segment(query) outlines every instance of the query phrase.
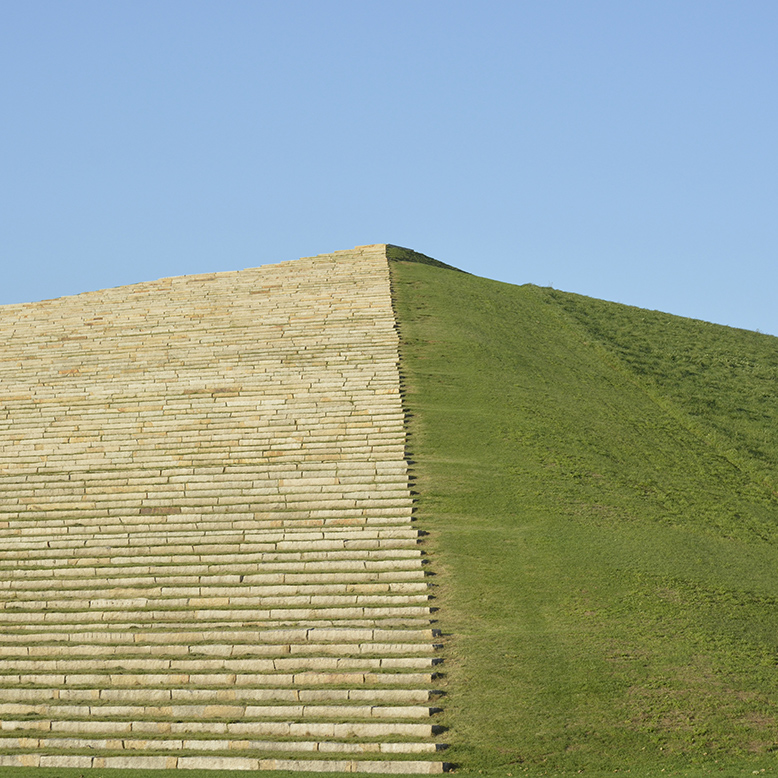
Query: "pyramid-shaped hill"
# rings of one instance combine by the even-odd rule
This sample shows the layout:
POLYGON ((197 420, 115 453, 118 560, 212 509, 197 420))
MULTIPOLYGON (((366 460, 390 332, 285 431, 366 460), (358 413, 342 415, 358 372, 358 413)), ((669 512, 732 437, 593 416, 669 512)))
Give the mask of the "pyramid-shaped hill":
POLYGON ((393 287, 400 330, 409 452, 418 495, 416 516, 429 534, 427 546, 437 572, 440 629, 447 635, 447 758, 476 774, 554 775, 633 773, 637 775, 775 772, 778 726, 778 338, 531 286, 515 286, 418 263, 392 262, 393 287))
POLYGON ((775 770, 778 719, 778 339, 546 289, 491 282, 396 246, 378 245, 239 272, 176 278, 1 309, 0 502, 0 766, 270 769, 353 772, 439 772, 452 763, 464 774, 736 774, 775 770))
POLYGON ((0 309, 2 404, 0 408, 0 766, 264 769, 432 773, 441 771, 435 685, 436 643, 418 530, 412 526, 395 324, 385 246, 375 246, 237 272, 180 277, 0 309))

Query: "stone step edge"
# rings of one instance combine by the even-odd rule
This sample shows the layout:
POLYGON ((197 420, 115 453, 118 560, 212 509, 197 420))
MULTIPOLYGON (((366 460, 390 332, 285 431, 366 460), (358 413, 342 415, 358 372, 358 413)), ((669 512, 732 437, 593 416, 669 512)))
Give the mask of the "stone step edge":
POLYGON ((113 768, 122 769, 203 769, 226 770, 280 770, 310 772, 374 773, 397 774, 437 774, 449 771, 451 766, 444 762, 393 761, 260 759, 240 757, 164 757, 124 756, 112 757, 44 755, 20 755, 0 756, 0 767, 113 768))
MULTIPOLYGON (((431 641, 442 636, 441 629, 434 628, 406 629, 402 628, 391 630, 379 628, 358 628, 293 627, 291 628, 272 629, 250 628, 246 630, 235 630, 244 633, 248 631, 253 633, 257 643, 268 643, 284 645, 291 643, 309 644, 323 642, 365 643, 370 642, 374 643, 403 641, 408 642, 418 642, 431 641)), ((145 639, 146 631, 137 631, 139 642, 145 639)), ((189 625, 188 631, 197 633, 189 625)))
POLYGON ((33 733, 32 737, 41 737, 50 732, 63 737, 95 737, 140 736, 149 738, 182 736, 190 738, 243 739, 247 737, 265 737, 284 740, 306 737, 349 740, 368 740, 386 737, 419 740, 431 740, 446 731, 445 727, 431 723, 410 723, 377 719, 369 722, 313 721, 292 722, 281 719, 274 721, 262 720, 249 723, 224 721, 157 721, 150 719, 127 721, 96 721, 92 719, 71 720, 55 719, 9 719, 2 721, 2 731, 10 733, 33 733))
POLYGON ((200 630, 193 630, 191 624, 179 630, 165 629, 128 631, 107 629, 95 630, 82 629, 67 633, 49 628, 33 632, 28 629, 0 634, 0 646, 13 647, 24 641, 28 648, 42 644, 64 647, 78 645, 98 646, 102 644, 115 645, 157 645, 184 644, 192 648, 208 646, 212 652, 220 647, 246 645, 262 646, 262 651, 275 651, 280 654, 287 654, 306 645, 306 652, 315 646, 348 646, 359 652, 382 652, 400 644, 417 645, 434 644, 442 635, 441 630, 424 627, 417 629, 398 628, 392 629, 348 627, 341 628, 309 627, 264 630, 254 627, 234 628, 219 635, 220 640, 206 637, 200 630))
POLYGON ((353 688, 354 684, 342 685, 325 685, 315 688, 298 688, 291 684, 267 686, 255 683, 229 684, 225 681, 220 684, 206 683, 194 685, 191 681, 177 684, 170 680, 147 685, 110 685, 110 675, 102 685, 89 684, 79 685, 69 683, 63 688, 41 685, 14 684, 10 686, 0 685, 0 699, 6 702, 22 702, 29 703, 42 697, 52 701, 131 702, 133 697, 148 699, 145 695, 157 696, 157 702, 175 701, 179 695, 182 703, 194 694, 213 695, 213 701, 247 704, 262 697, 263 701, 303 703, 313 704, 325 701, 372 703, 376 705, 391 704, 420 705, 436 701, 444 694, 442 690, 435 690, 423 687, 413 689, 403 685, 398 688, 353 688), (224 690, 229 692, 228 696, 218 696, 224 690))
POLYGON ((198 738, 179 737, 175 738, 161 736, 136 738, 118 737, 63 737, 59 734, 42 736, 37 733, 26 736, 0 735, 0 742, 5 753, 34 753, 38 751, 69 751, 80 750, 92 755, 106 756, 99 752, 133 752, 154 751, 161 756, 164 752, 199 751, 231 751, 234 756, 235 751, 275 751, 279 752, 300 751, 323 754, 431 754, 446 750, 449 744, 420 741, 396 741, 384 742, 329 740, 263 740, 246 738, 214 739, 209 736, 198 738))
POLYGON ((332 529, 318 533, 322 537, 310 537, 311 532, 280 532, 276 531, 258 532, 246 538, 224 536, 214 533, 197 535, 147 536, 129 537, 109 534, 105 537, 79 538, 41 538, 21 540, 17 537, 11 537, 12 548, 3 550, 1 559, 5 560, 39 558, 49 558, 55 554, 37 552, 57 551, 56 556, 68 558, 82 553, 91 554, 111 547, 113 553, 136 551, 147 554, 164 552, 168 553, 195 554, 211 553, 216 555, 253 553, 282 550, 287 547, 298 551, 303 543, 305 549, 339 549, 350 542, 406 541, 409 547, 415 547, 410 542, 422 537, 419 530, 410 527, 377 529, 353 528, 332 529))
MULTIPOLYGON (((338 583, 349 581, 352 574, 363 576, 380 573, 385 581, 393 575, 406 576, 406 580, 416 573, 417 579, 425 579, 434 574, 425 567, 428 563, 425 552, 415 549, 390 552, 377 551, 372 555, 350 553, 333 558, 332 554, 303 559, 296 555, 289 559, 275 559, 264 561, 262 568, 258 570, 257 561, 241 560, 226 564, 222 562, 212 563, 184 560, 159 564, 118 565, 111 567, 102 560, 91 558, 83 565, 76 563, 63 567, 52 565, 24 565, 17 560, 16 577, 4 576, 0 578, 0 583, 26 579, 32 580, 71 581, 101 579, 109 581, 143 578, 155 580, 156 585, 163 585, 172 580, 187 578, 206 580, 241 577, 241 584, 262 585, 273 576, 297 576, 298 580, 320 575, 340 576, 336 578, 323 579, 338 583)), ((319 583, 319 580, 305 580, 309 583, 319 583)), ((0 576, 5 572, 7 568, 0 568, 0 576)), ((115 582, 109 588, 116 588, 115 582)))
POLYGON ((295 654, 310 654, 320 651, 325 654, 363 654, 432 653, 441 649, 443 645, 425 638, 387 642, 365 641, 346 642, 262 643, 252 639, 256 632, 248 630, 233 630, 228 643, 223 633, 212 639, 185 631, 161 631, 137 637, 120 632, 73 634, 50 632, 39 633, 17 632, 0 636, 0 657, 32 658, 58 654, 85 655, 104 654, 107 646, 113 647, 113 655, 118 656, 124 653, 136 653, 138 649, 158 652, 161 647, 170 650, 171 654, 179 655, 186 650, 186 654, 203 653, 224 656, 246 655, 283 657, 295 654))
MULTIPOLYGON (((231 631, 245 629, 276 630, 312 627, 319 629, 342 629, 357 628, 390 630, 423 629, 437 623, 436 615, 388 614, 379 617, 367 615, 330 616, 312 615, 305 618, 243 619, 231 614, 198 614, 193 610, 189 615, 195 614, 198 618, 180 619, 159 619, 159 612, 152 612, 153 618, 122 621, 116 619, 99 622, 63 620, 47 622, 20 622, 0 623, 0 631, 18 634, 46 629, 50 631, 65 633, 123 629, 144 632, 152 631, 155 621, 167 631, 176 631, 190 629, 194 626, 201 630, 231 631)), ((210 644, 198 643, 192 647, 210 644)), ((144 645, 143 641, 132 645, 144 645)))
POLYGON ((367 704, 363 701, 334 702, 330 704, 304 703, 271 703, 215 700, 202 703, 175 702, 146 704, 108 700, 92 700, 85 704, 64 699, 32 703, 16 702, 0 702, 0 715, 4 718, 11 716, 55 716, 60 719, 75 720, 87 719, 91 721, 121 718, 152 717, 161 721, 179 721, 183 719, 226 721, 239 720, 247 724, 252 720, 280 719, 285 721, 315 719, 344 719, 348 720, 421 719, 429 718, 440 712, 440 708, 424 704, 415 705, 367 704))
POLYGON ((358 533, 366 537, 388 537, 395 536, 406 537, 419 532, 407 517, 398 518, 396 524, 379 524, 369 527, 366 522, 356 525, 305 527, 257 527, 249 529, 232 527, 228 519, 223 526, 204 529, 201 522, 190 522, 188 526, 178 528, 174 522, 165 522, 153 529, 140 528, 117 524, 109 528, 108 522, 88 528, 75 524, 50 530, 43 521, 30 528, 16 527, 4 529, 0 528, 0 537, 11 539, 17 548, 32 548, 54 543, 59 548, 72 546, 85 547, 110 540, 117 542, 125 541, 134 545, 139 541, 147 542, 163 538, 165 543, 174 544, 172 539, 179 543, 199 543, 208 540, 213 543, 245 543, 278 536, 284 539, 318 539, 343 537, 358 533))
POLYGON ((405 548, 389 548, 294 551, 227 555, 226 563, 212 560, 202 555, 185 554, 146 556, 84 556, 71 558, 69 564, 63 567, 61 558, 57 556, 37 559, 17 559, 0 562, 0 572, 5 580, 18 577, 39 577, 42 571, 51 571, 52 576, 64 578, 80 575, 92 578, 101 575, 108 577, 151 575, 219 575, 264 576, 283 572, 291 574, 347 570, 361 572, 397 569, 399 565, 420 567, 427 553, 421 542, 405 548), (264 565, 260 570, 256 566, 259 561, 264 565))
MULTIPOLYGON (((177 510, 165 510, 158 513, 139 513, 134 515, 141 516, 156 515, 207 516, 220 515, 242 517, 259 514, 265 517, 262 521, 334 520, 363 519, 386 517, 391 517, 400 519, 412 516, 413 510, 410 504, 406 507, 379 507, 307 508, 297 507, 265 509, 264 507, 256 508, 256 503, 249 500, 236 501, 226 504, 205 504, 198 502, 192 505, 179 505, 177 510)), ((50 507, 44 510, 26 510, 21 514, 17 511, 10 512, 4 507, 0 508, 0 521, 31 521, 35 522, 52 520, 75 521, 82 519, 98 519, 102 518, 117 519, 127 515, 128 506, 106 506, 87 508, 80 506, 69 508, 50 507)), ((169 506, 149 506, 149 511, 159 508, 165 508, 169 506)))
MULTIPOLYGON (((278 646, 266 645, 258 646, 247 643, 238 648, 235 644, 196 644, 180 643, 177 650, 153 651, 150 645, 106 644, 117 648, 110 653, 114 660, 131 659, 135 661, 145 655, 152 659, 161 660, 164 654, 171 662, 184 658, 196 661, 200 658, 223 658, 277 661, 294 659, 307 660, 318 659, 383 658, 425 659, 438 658, 434 655, 442 648, 442 644, 364 644, 296 645, 282 650, 278 646)), ((19 648, 15 645, 3 646, 0 653, 4 666, 0 666, 0 679, 18 673, 10 669, 9 662, 22 662, 29 663, 37 661, 80 662, 89 658, 100 658, 105 652, 105 645, 82 644, 40 644, 19 648)))
POLYGON ((98 631, 100 627, 112 625, 138 626, 156 622, 169 626, 174 625, 196 624, 198 628, 213 628, 222 629, 246 624, 290 626, 318 622, 318 626, 353 624, 379 626, 393 624, 430 624, 436 609, 425 606, 410 605, 395 607, 391 606, 315 607, 258 609, 248 608, 224 608, 154 609, 130 611, 119 609, 98 613, 90 610, 76 611, 34 611, 0 612, 0 628, 19 626, 34 626, 39 629, 41 625, 63 629, 90 627, 98 631))
POLYGON ((104 526, 115 532, 144 532, 152 534, 171 530, 175 532, 188 532, 194 529, 204 532, 221 532, 226 526, 232 531, 260 531, 268 528, 278 531, 299 529, 310 530, 327 530, 338 527, 367 528, 389 526, 407 526, 413 519, 407 515, 387 516, 366 515, 342 518, 307 518, 286 519, 268 514, 266 518, 257 517, 256 512, 246 513, 224 512, 221 518, 215 517, 212 510, 206 513, 172 511, 164 506, 154 512, 150 509, 143 513, 138 512, 95 517, 79 516, 78 520, 28 518, 27 513, 16 514, 7 510, 7 504, 0 515, 14 517, 0 519, 0 534, 12 537, 22 533, 27 537, 35 537, 46 534, 73 537, 98 533, 104 526))
MULTIPOLYGON (((151 613, 167 614, 159 618, 176 621, 175 615, 183 616, 190 615, 197 619, 216 620, 223 618, 234 621, 236 617, 244 615, 247 622, 296 622, 295 626, 303 626, 306 619, 385 618, 389 615, 407 615, 409 608, 429 607, 436 613, 436 597, 429 591, 424 593, 340 594, 312 595, 308 593, 283 595, 186 595, 182 597, 130 594, 119 590, 101 599, 69 595, 64 595, 61 599, 44 601, 36 597, 0 598, 0 621, 10 627, 14 624, 45 622, 38 627, 40 631, 61 629, 56 624, 66 623, 66 617, 72 617, 74 625, 82 621, 85 614, 91 614, 94 618, 85 621, 102 621, 101 629, 110 623, 145 618, 151 613), (116 614, 125 614, 127 618, 118 618, 116 614), (336 610, 345 612, 335 615, 336 610), (21 618, 26 614, 30 620, 21 618)), ((81 626, 76 631, 86 631, 87 627, 81 626)))
POLYGON ((144 688, 142 681, 147 678, 151 681, 145 686, 163 684, 170 688, 176 683, 175 676, 183 676, 193 679, 175 688, 201 688, 194 684, 202 684, 202 688, 234 688, 222 682, 224 676, 234 676, 240 684, 238 688, 259 688, 270 689, 288 686, 310 689, 341 688, 387 689, 412 687, 427 690, 433 689, 445 675, 435 670, 439 665, 430 662, 413 666, 383 666, 379 664, 364 666, 321 664, 274 668, 226 667, 203 662, 203 667, 132 667, 127 673, 121 661, 116 666, 106 667, 90 665, 78 668, 16 668, 5 676, 15 678, 24 675, 37 679, 38 689, 46 686, 48 677, 57 676, 64 679, 62 686, 71 685, 76 688, 99 684, 107 677, 121 676, 124 683, 114 684, 114 688, 133 689, 144 688))
POLYGON ((116 532, 144 532, 151 535, 170 532, 189 532, 195 528, 203 533, 220 532, 226 527, 235 532, 250 532, 270 529, 281 531, 298 529, 305 530, 328 530, 340 527, 358 528, 389 527, 406 527, 414 521, 411 516, 363 516, 347 518, 308 519, 256 518, 255 514, 245 514, 225 513, 223 519, 214 519, 212 513, 207 514, 158 512, 145 514, 131 514, 94 518, 81 517, 76 521, 44 519, 39 520, 28 518, 24 514, 12 519, 0 519, 0 534, 4 537, 18 537, 21 533, 26 537, 51 536, 75 537, 99 533, 103 527, 116 528, 116 532))
POLYGON ((206 537, 188 542, 181 538, 161 539, 155 543, 145 539, 129 544, 107 538, 102 543, 94 542, 87 545, 73 546, 43 540, 25 547, 7 548, 0 553, 0 568, 7 580, 11 580, 14 567, 24 563, 28 567, 43 567, 67 560, 69 565, 82 567, 88 564, 85 560, 102 562, 102 566, 129 569, 158 559, 163 570, 169 570, 171 557, 176 560, 173 564, 207 564, 206 559, 216 564, 225 557, 230 562, 273 561, 273 555, 277 555, 277 561, 298 561, 290 554, 323 555, 328 559, 349 558, 368 559, 421 557, 425 550, 423 542, 427 536, 412 528, 397 528, 372 538, 367 530, 362 538, 352 531, 340 538, 336 536, 322 539, 296 539, 229 542, 209 541, 206 537), (343 552, 351 552, 340 558, 334 555, 343 552), (142 563, 132 564, 132 559, 142 559, 142 563))
POLYGON ((135 751, 177 752, 186 751, 251 751, 274 751, 279 752, 300 751, 327 754, 366 754, 375 753, 392 754, 435 753, 444 751, 448 744, 415 740, 389 742, 314 740, 279 740, 242 738, 214 739, 211 735, 200 738, 182 737, 172 738, 161 735, 156 737, 146 736, 140 738, 108 736, 103 738, 95 737, 64 737, 60 734, 44 734, 36 733, 27 736, 9 735, 0 735, 0 743, 6 753, 32 753, 43 750, 82 750, 94 755, 105 755, 98 752, 135 751))
POLYGON ((432 762, 434 755, 446 750, 448 744, 432 742, 375 742, 365 741, 357 743, 338 741, 286 741, 234 739, 221 743, 214 741, 199 741, 185 738, 170 739, 157 743, 125 738, 108 738, 0 738, 0 743, 5 739, 11 740, 12 745, 3 743, 3 752, 8 756, 34 755, 39 756, 89 756, 95 758, 115 757, 128 755, 150 757, 196 757, 217 758, 232 757, 268 759, 276 758, 289 759, 291 753, 313 754, 323 761, 346 757, 362 762, 384 756, 409 757, 408 761, 428 758, 432 762))
MULTIPOLYGON (((57 600, 72 599, 118 599, 220 598, 233 596, 250 597, 347 596, 385 596, 432 595, 434 584, 427 581, 348 581, 328 583, 248 583, 238 580, 231 583, 203 584, 199 582, 186 584, 160 582, 140 582, 135 578, 118 579, 111 585, 106 578, 97 583, 92 580, 69 579, 58 584, 57 590, 63 595, 57 600)), ((33 593, 39 593, 45 596, 51 588, 51 579, 42 579, 39 586, 32 586, 29 582, 37 579, 20 579, 16 586, 10 587, 11 580, 0 580, 0 601, 7 600, 18 602, 29 600, 41 601, 42 597, 33 593)))

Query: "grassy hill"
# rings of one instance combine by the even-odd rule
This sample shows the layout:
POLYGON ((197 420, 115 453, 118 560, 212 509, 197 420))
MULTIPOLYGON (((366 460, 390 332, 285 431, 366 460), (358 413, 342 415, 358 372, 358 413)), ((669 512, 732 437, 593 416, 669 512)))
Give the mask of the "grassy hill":
MULTIPOLYGON (((442 627, 446 634, 444 739, 453 745, 444 757, 457 764, 459 775, 748 775, 778 772, 778 339, 530 286, 512 286, 462 273, 421 255, 390 247, 395 303, 399 320, 419 526, 428 531, 442 627)), ((0 771, 4 778, 80 778, 84 770, 7 768, 0 771)), ((111 778, 149 778, 159 771, 99 770, 94 774, 111 778)), ((226 778, 226 771, 187 771, 192 778, 226 778)))
POLYGON ((435 554, 441 627, 448 636, 446 725, 451 759, 465 772, 494 772, 502 775, 617 772, 636 774, 749 774, 778 768, 778 339, 535 287, 508 285, 420 262, 392 262, 395 301, 400 322, 404 375, 419 518, 435 554))

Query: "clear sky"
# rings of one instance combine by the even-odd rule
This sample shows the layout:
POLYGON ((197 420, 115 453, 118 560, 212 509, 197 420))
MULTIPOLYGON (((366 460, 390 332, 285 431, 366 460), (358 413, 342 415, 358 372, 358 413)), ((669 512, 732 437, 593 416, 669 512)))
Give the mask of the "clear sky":
POLYGON ((401 244, 482 276, 518 284, 531 283, 778 335, 778 2, 771 0, 271 0, 0 0, 0 303, 31 301, 174 275, 238 269, 372 243, 401 244))

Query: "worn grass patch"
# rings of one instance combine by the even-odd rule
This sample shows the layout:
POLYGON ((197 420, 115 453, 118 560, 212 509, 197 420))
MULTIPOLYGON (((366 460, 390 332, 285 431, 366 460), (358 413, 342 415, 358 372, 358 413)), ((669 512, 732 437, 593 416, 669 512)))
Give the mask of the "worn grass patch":
POLYGON ((562 774, 632 771, 636 774, 750 774, 778 766, 778 508, 776 466, 778 459, 778 340, 530 286, 512 286, 424 264, 393 261, 393 285, 402 343, 402 360, 420 525, 429 531, 441 597, 440 625, 448 635, 446 724, 452 749, 444 755, 467 772, 562 774))

